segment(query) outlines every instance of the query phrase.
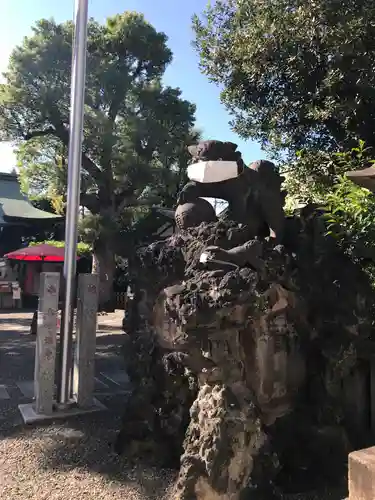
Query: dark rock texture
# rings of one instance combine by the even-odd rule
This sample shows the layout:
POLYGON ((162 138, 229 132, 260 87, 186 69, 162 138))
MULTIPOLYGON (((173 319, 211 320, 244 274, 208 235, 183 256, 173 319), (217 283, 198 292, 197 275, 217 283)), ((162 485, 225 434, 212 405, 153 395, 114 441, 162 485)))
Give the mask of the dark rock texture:
POLYGON ((136 264, 137 300, 137 321, 127 328, 128 342, 124 350, 134 391, 125 413, 123 429, 117 442, 118 450, 131 447, 136 453, 150 451, 165 463, 176 465, 181 453, 180 470, 175 493, 176 500, 214 500, 271 499, 285 489, 294 490, 310 484, 314 477, 329 481, 339 470, 339 458, 347 452, 360 423, 351 414, 344 394, 345 382, 358 365, 358 348, 365 341, 371 341, 373 306, 372 290, 365 275, 341 253, 325 233, 319 213, 305 211, 286 221, 283 244, 276 245, 273 239, 254 240, 251 227, 230 221, 203 223, 139 251, 136 264), (255 247, 258 266, 249 258, 235 257, 236 268, 212 260, 201 264, 201 252, 208 251, 227 260, 226 251, 245 245, 245 250, 255 247))

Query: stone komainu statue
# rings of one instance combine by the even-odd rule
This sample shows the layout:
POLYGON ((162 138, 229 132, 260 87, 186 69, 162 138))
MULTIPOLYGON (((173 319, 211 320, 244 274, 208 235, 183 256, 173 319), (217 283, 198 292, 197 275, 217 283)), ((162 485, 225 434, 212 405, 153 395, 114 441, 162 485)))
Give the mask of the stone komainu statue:
POLYGON ((251 226, 254 236, 270 236, 279 240, 282 236, 285 217, 283 209, 284 201, 284 195, 281 191, 281 185, 284 179, 279 174, 274 164, 268 161, 260 160, 246 167, 241 157, 241 153, 237 151, 237 145, 230 142, 224 142, 212 140, 202 142, 188 147, 193 163, 208 161, 232 161, 237 163, 238 176, 224 181, 207 183, 190 181, 184 186, 179 195, 178 200, 179 205, 176 211, 176 221, 179 228, 184 229, 204 222, 210 222, 216 218, 213 210, 208 207, 202 198, 210 197, 222 199, 228 202, 228 207, 220 216, 251 226))

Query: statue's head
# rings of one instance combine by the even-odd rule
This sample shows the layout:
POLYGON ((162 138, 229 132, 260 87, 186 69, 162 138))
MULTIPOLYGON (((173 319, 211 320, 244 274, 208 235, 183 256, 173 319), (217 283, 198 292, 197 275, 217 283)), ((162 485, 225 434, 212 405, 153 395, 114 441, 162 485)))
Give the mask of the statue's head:
POLYGON ((237 149, 237 145, 231 142, 224 142, 216 140, 209 140, 205 141, 202 141, 195 145, 188 146, 188 150, 192 157, 192 163, 196 163, 202 161, 233 161, 237 162, 239 168, 241 171, 244 167, 244 165, 241 154, 237 149))
POLYGON ((202 161, 231 160, 235 151, 236 153, 237 145, 230 142, 225 142, 214 140, 208 140, 206 141, 202 141, 195 145, 188 146, 188 149, 194 161, 202 161), (231 158, 228 158, 229 155, 231 158))

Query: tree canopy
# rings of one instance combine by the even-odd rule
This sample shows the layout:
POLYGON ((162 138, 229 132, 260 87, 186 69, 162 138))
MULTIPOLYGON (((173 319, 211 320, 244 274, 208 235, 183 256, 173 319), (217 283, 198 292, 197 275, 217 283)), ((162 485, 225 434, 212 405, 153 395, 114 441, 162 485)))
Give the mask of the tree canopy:
MULTIPOLYGON (((92 215, 85 218, 84 232, 92 244, 95 252, 102 255, 103 266, 114 261, 115 242, 119 229, 131 221, 134 206, 147 203, 152 194, 171 204, 183 178, 188 153, 185 145, 195 141, 195 106, 182 98, 180 89, 163 86, 162 79, 166 68, 172 59, 165 34, 157 31, 139 14, 131 11, 109 18, 104 25, 90 19, 88 26, 87 66, 82 164, 82 186, 81 203, 92 215)), ((24 39, 22 44, 13 51, 5 77, 5 83, 0 86, 0 140, 17 143, 22 185, 24 189, 58 199, 63 207, 66 181, 67 148, 69 143, 69 120, 73 25, 70 21, 58 25, 54 20, 39 20, 32 29, 32 35, 24 39)))
POLYGON ((232 0, 224 1, 218 0, 200 16, 194 16, 193 23, 196 35, 195 45, 200 55, 202 71, 223 88, 221 99, 233 115, 234 130, 243 137, 259 140, 265 147, 275 151, 286 150, 293 152, 302 148, 336 150, 345 147, 349 148, 361 138, 371 147, 375 144, 375 3, 369 0, 232 0))
MULTIPOLYGON (((194 105, 182 99, 180 90, 162 86, 161 80, 166 67, 173 57, 166 44, 167 38, 164 33, 159 33, 139 14, 128 12, 108 19, 104 26, 90 19, 88 31, 87 73, 84 139, 82 163, 83 177, 82 203, 95 215, 107 207, 126 207, 134 203, 147 185, 158 185, 165 174, 161 167, 171 170, 177 164, 186 145, 191 138, 195 109, 194 105)), ((39 155, 38 165, 43 164, 45 175, 47 166, 58 165, 57 157, 68 147, 72 40, 73 26, 70 22, 57 24, 52 20, 40 20, 33 28, 33 35, 25 38, 22 45, 14 50, 11 56, 8 70, 5 74, 6 82, 0 88, 0 138, 21 144, 21 163, 39 155), (31 141, 25 149, 24 141, 31 141)), ((39 169, 39 179, 43 177, 39 169)))

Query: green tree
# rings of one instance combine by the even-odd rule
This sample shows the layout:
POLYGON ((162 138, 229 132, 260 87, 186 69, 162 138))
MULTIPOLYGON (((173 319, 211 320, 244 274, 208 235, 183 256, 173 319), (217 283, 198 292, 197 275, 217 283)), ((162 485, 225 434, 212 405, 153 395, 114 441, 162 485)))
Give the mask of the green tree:
MULTIPOLYGON (((85 240, 92 245, 94 253, 94 270, 99 271, 101 282, 101 303, 110 297, 115 266, 116 236, 121 228, 131 222, 134 206, 150 203, 150 191, 157 196, 165 194, 167 177, 169 191, 173 191, 181 180, 186 156, 185 148, 187 143, 194 141, 195 106, 181 98, 181 90, 162 86, 162 76, 173 55, 166 45, 167 35, 156 31, 139 13, 127 12, 107 19, 104 25, 90 19, 88 27, 87 73, 85 104, 84 139, 82 159, 82 186, 81 203, 91 214, 83 220, 82 234, 85 240)), ((19 159, 21 166, 21 178, 25 189, 61 197, 60 205, 64 203, 64 179, 69 132, 70 83, 73 25, 69 22, 58 24, 51 20, 40 20, 33 28, 33 34, 13 51, 0 93, 0 140, 13 141, 19 145, 19 159)))
POLYGON ((373 278, 375 277, 375 195, 366 189, 357 186, 343 176, 327 195, 324 202, 325 216, 327 224, 328 234, 332 235, 337 241, 339 245, 352 259, 352 260, 361 264, 365 270, 370 271, 373 278))
MULTIPOLYGON (((287 208, 292 209, 298 204, 315 203, 321 204, 326 202, 327 196, 332 193, 336 185, 342 184, 344 174, 349 171, 360 170, 374 163, 373 159, 373 148, 367 147, 364 141, 360 140, 357 145, 349 150, 338 152, 316 151, 307 151, 305 150, 297 151, 295 159, 280 167, 281 172, 285 178, 284 187, 288 193, 286 203, 287 208)), ((353 193, 359 193, 359 191, 354 190, 353 193)), ((349 185, 345 182, 346 187, 349 185)))
POLYGON ((349 150, 333 153, 319 151, 314 153, 300 152, 297 156, 297 160, 291 164, 281 167, 282 173, 286 178, 284 185, 288 193, 286 204, 287 211, 293 212, 300 204, 304 205, 312 203, 320 208, 325 221, 327 236, 333 237, 338 246, 357 264, 367 273, 375 287, 375 195, 367 189, 359 187, 345 176, 345 172, 357 170, 369 165, 374 164, 372 148, 366 147, 364 141, 359 141, 358 145, 349 150))
POLYGON ((368 0, 232 0, 224 1, 218 0, 199 17, 195 15, 193 22, 196 35, 195 45, 199 53, 203 72, 223 88, 221 95, 222 100, 234 117, 233 123, 235 131, 243 137, 255 139, 274 152, 286 150, 292 153, 300 148, 334 150, 349 148, 361 138, 370 146, 375 146, 375 2, 368 0))
MULTIPOLYGON (((47 211, 51 209, 56 213, 62 215, 65 213, 67 178, 67 147, 64 146, 59 139, 51 135, 43 137, 35 137, 20 144, 16 151, 18 171, 18 175, 22 192, 27 195, 34 205, 42 203, 47 211), (50 208, 46 207, 50 204, 50 208)), ((85 179, 82 179, 82 191, 85 191, 85 179)))

